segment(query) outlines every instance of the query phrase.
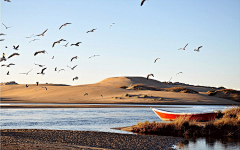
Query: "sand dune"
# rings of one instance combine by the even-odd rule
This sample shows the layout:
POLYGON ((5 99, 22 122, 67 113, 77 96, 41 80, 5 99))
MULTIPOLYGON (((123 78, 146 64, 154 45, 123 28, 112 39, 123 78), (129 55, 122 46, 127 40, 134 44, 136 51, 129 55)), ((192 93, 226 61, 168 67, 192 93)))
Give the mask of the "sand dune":
POLYGON ((199 87, 191 85, 186 85, 182 84, 178 85, 164 83, 156 80, 151 79, 147 80, 146 78, 142 77, 114 77, 112 78, 108 78, 99 82, 94 84, 73 86, 69 86, 58 84, 39 84, 38 86, 35 84, 30 84, 28 88, 24 85, 1 85, 1 102, 4 103, 127 103, 159 104, 219 104, 230 105, 232 104, 239 105, 240 103, 229 100, 226 99, 208 96, 206 92, 213 88, 205 87, 199 87), (118 87, 124 86, 128 87, 131 83, 134 84, 143 84, 147 86, 155 86, 160 88, 181 87, 185 87, 199 92, 199 94, 186 93, 174 92, 161 91, 141 90, 132 90, 120 88, 118 87), (88 97, 83 95, 88 92, 88 97), (47 86, 47 90, 41 87, 47 86))

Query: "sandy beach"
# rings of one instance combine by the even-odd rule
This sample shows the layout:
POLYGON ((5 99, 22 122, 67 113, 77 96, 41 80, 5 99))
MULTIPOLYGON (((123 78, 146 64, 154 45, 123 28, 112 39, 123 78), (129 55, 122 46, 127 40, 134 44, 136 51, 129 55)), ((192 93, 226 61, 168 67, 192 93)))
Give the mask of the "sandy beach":
MULTIPOLYGON (((84 85, 70 86, 59 84, 41 84, 41 82, 38 86, 35 84, 30 84, 28 88, 24 85, 20 84, 12 85, 7 85, 1 84, 1 103, 55 103, 59 105, 53 106, 55 105, 48 106, 32 105, 32 107, 108 107, 110 106, 84 105, 77 105, 79 106, 69 105, 70 104, 142 104, 175 105, 239 105, 240 103, 238 102, 226 99, 210 96, 207 95, 207 91, 212 90, 217 90, 217 88, 211 87, 197 86, 185 84, 173 84, 165 83, 155 80, 151 79, 147 80, 146 78, 142 77, 115 77, 109 78, 94 84, 84 85), (154 86, 160 88, 183 87, 200 92, 198 93, 191 93, 173 92, 165 91, 143 90, 136 90, 119 88, 124 86, 128 87, 135 84, 143 84, 147 86, 154 86), (41 87, 47 87, 47 90, 44 88, 41 87), (85 95, 86 92, 89 95, 85 95)), ((23 105, 20 107, 31 107, 28 105, 23 105)), ((1 108, 8 108, 9 106, 5 105, 1 108)))

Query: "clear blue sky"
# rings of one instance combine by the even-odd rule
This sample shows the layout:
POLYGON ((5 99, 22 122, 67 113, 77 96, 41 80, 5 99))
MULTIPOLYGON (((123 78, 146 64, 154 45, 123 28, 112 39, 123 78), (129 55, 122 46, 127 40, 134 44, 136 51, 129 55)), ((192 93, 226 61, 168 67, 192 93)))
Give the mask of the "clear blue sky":
POLYGON ((42 83, 60 83, 73 85, 77 85, 95 83, 109 77, 128 76, 141 76, 145 77, 151 72, 155 76, 150 78, 162 81, 168 81, 172 76, 172 82, 180 82, 197 85, 212 86, 223 86, 227 88, 240 89, 240 1, 238 0, 161 0, 150 0, 145 2, 143 6, 140 5, 141 0, 45 0, 38 1, 34 0, 13 0, 9 3, 1 0, 1 33, 8 34, 0 37, 5 40, 0 42, 1 46, 1 52, 6 54, 7 57, 14 52, 18 52, 21 56, 15 56, 0 64, 16 63, 16 66, 6 67, 1 67, 1 82, 11 81, 15 81, 21 84, 30 84, 38 81, 42 83), (43 68, 37 67, 34 63, 46 65, 45 75, 36 74, 43 68), (33 37, 29 39, 25 37, 42 33, 45 29, 49 29, 43 37, 33 37), (52 48, 53 42, 63 38, 68 41, 56 45, 52 48), (47 50, 48 54, 41 54, 34 56, 35 51, 47 50), (54 71, 55 67, 66 70, 59 73, 54 71), (73 23, 65 26, 60 31, 59 28, 63 23, 73 23), (82 42, 79 47, 69 45, 77 42, 82 42), (13 45, 20 45, 18 51, 13 49, 13 45), (66 66, 71 66, 78 65, 73 71, 66 66), (199 46, 203 46, 199 52, 193 51, 199 46), (98 28, 93 32, 87 33, 85 32, 94 28, 98 28), (69 61, 74 56, 79 56, 77 60, 69 61), (177 49, 184 47, 188 43, 185 51, 177 49), (26 72, 33 69, 28 75, 20 74, 26 72), (75 81, 71 81, 74 76, 80 77, 75 81), (2 23, 12 28, 5 29, 2 23), (98 57, 88 58, 93 55, 101 55, 98 57), (61 46, 69 42, 68 47, 61 46), (35 38, 39 40, 28 43, 35 38), (154 61, 156 58, 160 58, 155 64, 154 61), (10 76, 6 75, 7 71, 10 71, 10 76), (183 72, 183 74, 175 75, 179 72, 183 72), (111 23, 116 23, 110 28, 111 23), (53 55, 55 58, 51 59, 53 55))

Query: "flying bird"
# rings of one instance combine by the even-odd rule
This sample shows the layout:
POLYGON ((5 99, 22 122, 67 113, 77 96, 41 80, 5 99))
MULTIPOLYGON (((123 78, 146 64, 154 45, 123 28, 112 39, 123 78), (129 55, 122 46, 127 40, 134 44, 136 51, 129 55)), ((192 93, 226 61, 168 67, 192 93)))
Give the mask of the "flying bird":
POLYGON ((77 76, 73 78, 73 82, 75 80, 78 80, 78 77, 77 76))
POLYGON ((154 62, 155 64, 157 60, 161 58, 156 58, 154 62))
POLYGON ((59 29, 59 31, 62 27, 67 25, 68 24, 72 24, 70 23, 66 23, 62 25, 61 26, 59 29))
POLYGON ((44 88, 47 90, 47 87, 41 87, 44 88))
POLYGON ((93 29, 86 32, 86 33, 91 32, 95 32, 93 31, 97 29, 98 28, 94 29, 93 29))
POLYGON ((73 59, 77 59, 79 57, 76 56, 71 58, 71 63, 73 59))
POLYGON ((30 38, 35 34, 30 35, 32 36, 27 37, 25 38, 30 38))
POLYGON ((0 39, 0 41, 4 41, 6 39, 0 39))
POLYGON ((38 40, 40 39, 34 39, 29 42, 30 43, 33 41, 38 40))
POLYGON ((13 45, 13 48, 16 50, 18 50, 19 46, 20 45, 16 46, 13 45))
POLYGON ((76 44, 71 44, 70 46, 76 45, 74 46, 79 46, 80 43, 83 43, 81 42, 77 42, 76 44))
POLYGON ((3 64, 0 66, 3 67, 3 66, 10 67, 11 65, 15 65, 16 64, 11 63, 7 65, 3 64))
POLYGON ((27 89, 29 85, 26 84, 26 87, 27 89))
POLYGON ((7 34, 0 33, 0 36, 5 35, 7 34))
POLYGON ((142 0, 141 3, 141 7, 143 5, 146 0, 142 0))
POLYGON ((57 67, 56 66, 54 71, 57 71, 57 67))
POLYGON ((199 49, 203 47, 201 46, 200 46, 196 49, 193 50, 199 52, 201 50, 199 49))
POLYGON ((89 57, 90 58, 97 56, 101 56, 99 55, 94 55, 89 57))
POLYGON ((48 53, 44 50, 42 51, 38 51, 34 53, 34 57, 35 56, 40 53, 45 53, 43 54, 48 53))
POLYGON ((149 77, 149 76, 153 76, 154 78, 154 75, 152 74, 148 74, 147 77, 147 81, 149 77))
POLYGON ((116 23, 112 23, 109 28, 111 28, 112 25, 116 23))
POLYGON ((69 42, 66 44, 62 46, 68 47, 67 46, 69 42))
POLYGON ((73 66, 75 67, 69 67, 67 64, 67 67, 71 68, 73 71, 74 69, 77 65, 73 66))
POLYGON ((100 96, 103 97, 103 95, 100 96))
POLYGON ((9 70, 6 75, 10 75, 9 72, 9 70))
POLYGON ((11 27, 13 26, 8 27, 4 24, 2 23, 5 27, 7 29, 11 27))
POLYGON ((9 0, 4 0, 4 1, 8 2, 12 2, 9 0))
POLYGON ((64 69, 60 69, 58 72, 58 73, 63 70, 64 71, 66 70, 64 69))
POLYGON ((34 64, 40 66, 38 67, 42 67, 46 65, 35 64, 34 62, 34 64))
POLYGON ((182 72, 178 72, 176 75, 176 76, 181 73, 184 74, 182 72))
POLYGON ((8 58, 8 59, 16 55, 21 55, 18 53, 15 53, 11 54, 8 58))
POLYGON ((2 61, 6 61, 5 54, 4 52, 3 55, 0 61, 1 62, 2 61))
POLYGON ((52 49, 56 43, 60 43, 62 41, 67 41, 63 39, 61 39, 59 40, 54 42, 52 46, 52 49))
POLYGON ((88 97, 88 93, 85 93, 84 96, 86 96, 87 95, 88 97))
POLYGON ((44 32, 38 35, 35 36, 44 36, 47 30, 48 30, 47 28, 44 32))
POLYGON ((43 68, 40 73, 36 73, 39 74, 40 74, 44 75, 44 73, 45 75, 44 70, 48 68, 43 68))
POLYGON ((33 70, 32 68, 31 70, 26 73, 18 73, 20 74, 24 74, 29 75, 27 74, 33 70))
POLYGON ((186 46, 187 48, 188 43, 187 43, 184 48, 180 48, 177 50, 182 50, 180 49, 185 50, 186 46))

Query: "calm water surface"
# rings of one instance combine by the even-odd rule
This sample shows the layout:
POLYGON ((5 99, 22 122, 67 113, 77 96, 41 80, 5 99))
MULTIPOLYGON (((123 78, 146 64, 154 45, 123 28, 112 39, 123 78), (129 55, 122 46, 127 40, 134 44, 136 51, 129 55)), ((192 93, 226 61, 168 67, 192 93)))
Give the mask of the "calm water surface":
MULTIPOLYGON (((47 108, 39 109, 41 108, 27 109, 14 109, 1 109, 0 114, 1 118, 0 125, 2 129, 43 129, 66 130, 91 131, 99 131, 116 133, 133 134, 134 133, 117 130, 111 128, 120 127, 131 126, 136 124, 139 122, 149 121, 150 122, 155 121, 162 122, 150 108, 47 108)), ((199 149, 208 150, 225 150, 232 149, 230 150, 240 149, 240 140, 223 140, 199 138, 195 140, 191 140, 180 149, 187 150, 199 149)), ((180 112, 198 112, 216 110, 222 110, 226 108, 226 106, 195 106, 189 105, 181 106, 165 105, 164 111, 165 110, 180 112)), ((156 105, 153 107, 157 107, 156 105)))

